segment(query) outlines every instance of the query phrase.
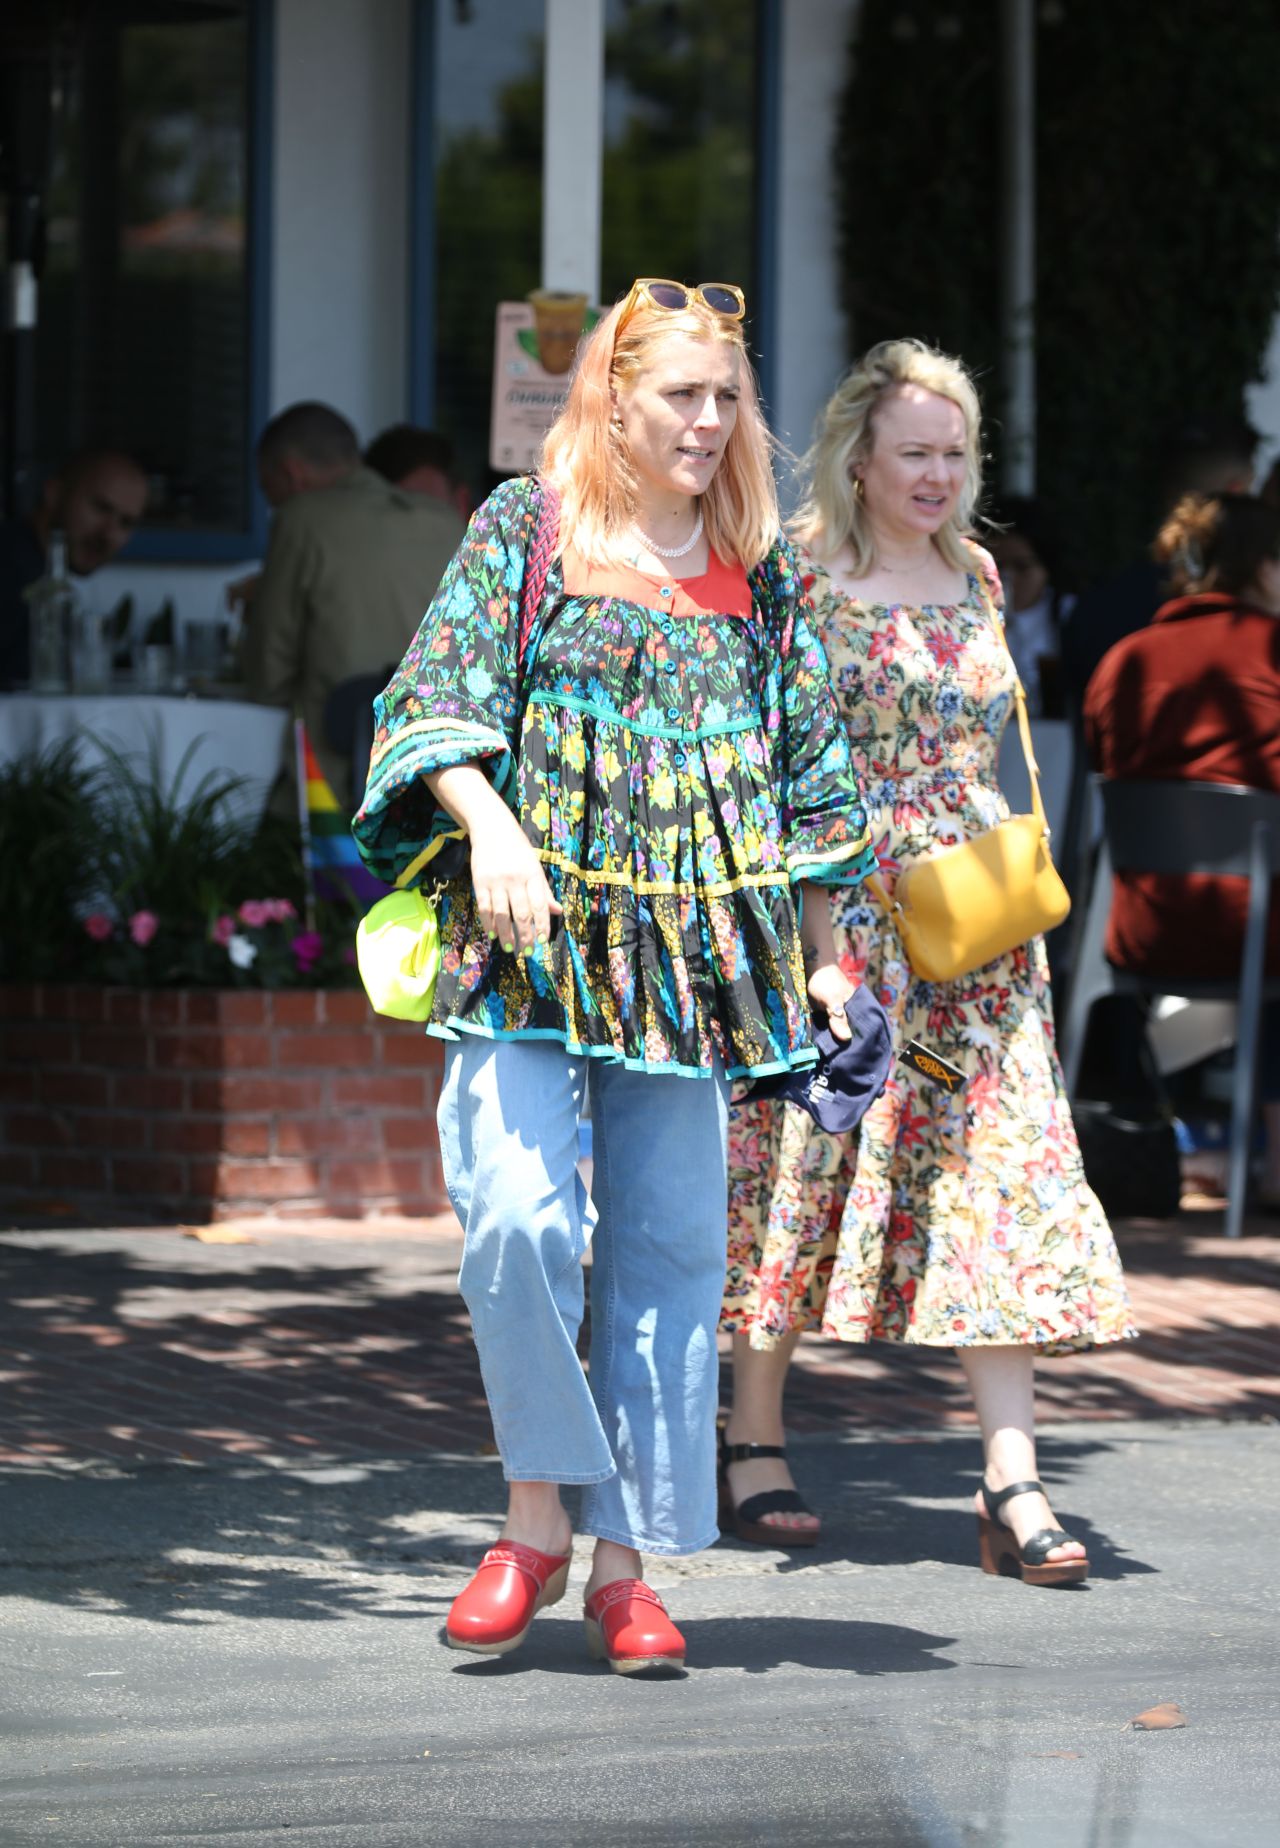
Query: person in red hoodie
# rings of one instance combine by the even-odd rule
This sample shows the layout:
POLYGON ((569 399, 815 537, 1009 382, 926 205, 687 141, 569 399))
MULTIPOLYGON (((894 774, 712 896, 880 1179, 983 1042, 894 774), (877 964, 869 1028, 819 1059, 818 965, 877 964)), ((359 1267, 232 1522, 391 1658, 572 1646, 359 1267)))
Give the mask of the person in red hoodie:
MULTIPOLYGON (((1184 497, 1161 530, 1154 550, 1179 594, 1161 607, 1150 626, 1121 640, 1107 653, 1089 682, 1083 707, 1086 741, 1095 768, 1108 778, 1191 780, 1239 784, 1280 794, 1280 508, 1248 494, 1184 497)), ((1215 876, 1185 878, 1118 872, 1116 876, 1105 953, 1117 967, 1162 979, 1231 977, 1238 970, 1247 904, 1246 881, 1215 876)), ((1280 1010, 1272 1007, 1263 1019, 1262 1078, 1267 1153, 1263 1192, 1268 1204, 1280 1203, 1280 1010)), ((1268 973, 1280 975, 1280 892, 1274 894, 1270 921, 1268 973)))

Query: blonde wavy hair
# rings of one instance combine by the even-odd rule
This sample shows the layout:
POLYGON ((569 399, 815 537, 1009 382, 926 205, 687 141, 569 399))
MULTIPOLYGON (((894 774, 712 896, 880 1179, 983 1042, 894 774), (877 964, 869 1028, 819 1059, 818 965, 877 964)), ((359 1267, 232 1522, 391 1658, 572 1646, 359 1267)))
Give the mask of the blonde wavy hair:
POLYGON ((822 559, 830 559, 847 546, 852 556, 852 577, 866 576, 875 562, 874 534, 865 506, 855 489, 854 467, 870 458, 874 446, 876 413, 887 395, 903 385, 915 385, 947 399, 960 409, 965 423, 966 477, 956 508, 934 538, 939 551, 950 567, 966 571, 972 562, 965 543, 982 490, 981 407, 972 379, 961 362, 914 339, 906 338, 878 343, 856 362, 829 399, 819 418, 815 440, 799 467, 805 495, 790 525, 791 533, 822 559))
POLYGON ((604 565, 616 559, 621 539, 638 508, 638 484, 623 435, 613 422, 612 389, 624 394, 659 359, 663 344, 679 336, 731 345, 741 354, 736 423, 716 473, 700 498, 709 545, 722 560, 749 569, 762 560, 779 536, 780 518, 771 460, 771 440, 760 410, 758 392, 739 322, 711 310, 695 298, 684 311, 655 310, 642 298, 618 334, 623 303, 617 303, 593 330, 581 354, 564 407, 545 438, 538 473, 561 497, 560 551, 570 542, 587 561, 604 565))

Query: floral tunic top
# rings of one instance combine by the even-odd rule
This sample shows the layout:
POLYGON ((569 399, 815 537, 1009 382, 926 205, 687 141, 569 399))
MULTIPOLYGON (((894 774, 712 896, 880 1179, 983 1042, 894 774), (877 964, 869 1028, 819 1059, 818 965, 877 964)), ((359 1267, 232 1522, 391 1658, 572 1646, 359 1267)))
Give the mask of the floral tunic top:
POLYGON ((531 479, 504 483, 477 512, 397 673, 375 707, 378 724, 365 802, 352 827, 369 868, 390 883, 415 866, 430 839, 454 828, 427 788, 425 773, 454 763, 477 762, 516 811, 563 909, 548 943, 523 956, 507 953, 483 931, 466 871, 453 876, 440 901, 443 960, 428 1032, 560 1040, 569 1051, 608 1057, 640 1070, 707 1077, 717 1056, 730 1075, 763 1074, 813 1062, 794 887, 801 880, 852 886, 875 866, 850 750, 790 547, 782 540, 733 597, 720 594, 735 575, 722 566, 662 593, 636 576, 633 598, 618 593, 617 574, 570 593, 561 561, 552 565, 527 660, 517 660, 520 589, 541 495, 531 479))
MULTIPOLYGON (((954 1095, 899 1062, 853 1138, 828 1137, 802 1110, 750 1097, 733 1108, 729 1137, 730 1239, 723 1327, 749 1332, 752 1346, 767 1348, 799 1328, 855 1343, 875 1338, 942 1346, 1029 1344, 1050 1355, 1134 1334, 1119 1256, 1101 1206, 1087 1185, 1059 1065, 1044 943, 1039 938, 952 982, 933 985, 913 975, 890 915, 867 891, 841 894, 832 907, 837 954, 850 979, 867 981, 891 1015, 898 1045, 917 1038, 963 1070, 966 1082, 954 1095)), ((1009 812, 996 780, 997 749, 1013 703, 1014 667, 988 612, 1003 600, 993 561, 975 545, 967 593, 959 604, 921 608, 862 604, 842 593, 817 560, 807 561, 816 616, 867 798, 880 869, 888 889, 914 860, 998 823, 1009 812)))

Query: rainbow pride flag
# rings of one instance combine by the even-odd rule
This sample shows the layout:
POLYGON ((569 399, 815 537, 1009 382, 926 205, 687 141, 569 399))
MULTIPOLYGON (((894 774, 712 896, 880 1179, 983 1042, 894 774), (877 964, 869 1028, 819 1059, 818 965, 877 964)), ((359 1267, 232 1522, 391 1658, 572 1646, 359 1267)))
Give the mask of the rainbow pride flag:
POLYGON ((294 720, 300 822, 304 860, 316 897, 339 901, 350 896, 367 906, 391 889, 373 876, 363 865, 346 816, 321 770, 301 719, 294 720))

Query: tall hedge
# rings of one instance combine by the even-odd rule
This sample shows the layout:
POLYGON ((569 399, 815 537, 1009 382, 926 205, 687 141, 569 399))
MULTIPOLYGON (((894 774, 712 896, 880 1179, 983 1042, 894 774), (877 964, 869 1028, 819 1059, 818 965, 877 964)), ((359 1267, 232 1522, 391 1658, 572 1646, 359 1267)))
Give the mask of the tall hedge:
MULTIPOLYGON (((1279 5, 1273 0, 1181 0, 1173 7, 1128 0, 1056 0, 1037 9, 1037 299, 1039 492, 1061 525, 1076 572, 1085 578, 1142 550, 1158 511, 1163 459, 1174 436, 1189 426, 1242 413, 1244 388, 1260 375, 1280 297, 1279 5)), ((1000 453, 1000 10, 997 0, 864 0, 855 27, 842 109, 837 178, 843 288, 853 350, 909 332, 963 355, 981 374, 995 467, 1000 453)))

